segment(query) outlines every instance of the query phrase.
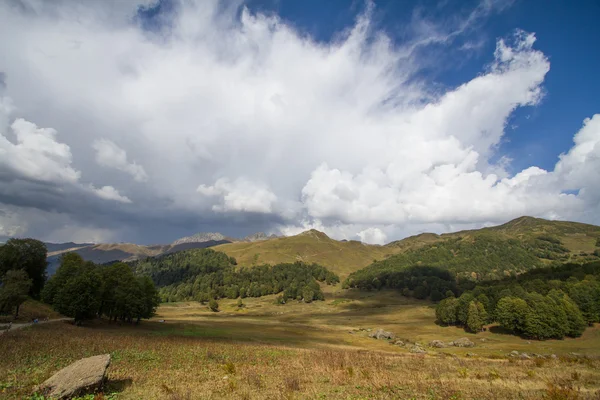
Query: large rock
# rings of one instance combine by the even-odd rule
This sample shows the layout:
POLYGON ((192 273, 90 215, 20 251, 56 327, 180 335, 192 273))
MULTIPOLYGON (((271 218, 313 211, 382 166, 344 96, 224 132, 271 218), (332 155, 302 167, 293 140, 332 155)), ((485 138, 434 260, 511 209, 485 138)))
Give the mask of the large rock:
POLYGON ((110 354, 105 354, 81 359, 61 370, 37 387, 36 392, 50 398, 65 399, 80 395, 95 390, 100 389, 104 381, 106 371, 110 363, 110 354))
POLYGON ((447 347, 446 343, 445 343, 442 341, 438 340, 434 340, 430 342, 429 346, 435 348, 443 348, 447 347))
POLYGON ((385 331, 382 329, 377 329, 376 331, 369 334, 369 337, 379 339, 394 339, 395 335, 391 332, 385 331))
POLYGON ((475 346, 474 342, 473 342, 467 338, 461 338, 449 343, 451 346, 460 347, 473 347, 475 346))

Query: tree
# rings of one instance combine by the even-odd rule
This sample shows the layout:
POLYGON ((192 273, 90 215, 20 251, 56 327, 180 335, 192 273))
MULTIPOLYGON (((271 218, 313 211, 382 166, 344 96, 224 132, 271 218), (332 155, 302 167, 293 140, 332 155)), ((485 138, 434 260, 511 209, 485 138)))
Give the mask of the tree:
POLYGON ((584 318, 589 325, 590 325, 596 322, 600 322, 600 283, 588 280, 584 280, 571 286, 569 292, 569 296, 578 306, 581 311, 584 318))
POLYGON ((487 313, 483 304, 477 301, 471 301, 469 305, 467 321, 466 326, 468 330, 475 333, 481 331, 486 322, 487 318, 487 313))
POLYGON ((448 297, 440 302, 436 308, 436 317, 439 322, 446 325, 451 325, 457 323, 457 315, 458 299, 452 297, 448 297))
POLYGON ((2 278, 2 287, 0 287, 0 312, 10 313, 15 308, 15 319, 18 317, 20 305, 27 299, 27 295, 32 284, 32 281, 24 270, 9 270, 2 278))
POLYGON ((209 309, 214 312, 218 312, 219 310, 219 306, 218 302, 214 299, 210 299, 209 304, 209 309))
POLYGON ((496 306, 495 313, 495 318, 502 327, 513 332, 522 333, 525 328, 525 322, 529 311, 529 307, 525 301, 525 300, 518 298, 508 296, 510 297, 504 297, 499 300, 496 306))
POLYGON ((100 306, 100 288, 98 284, 100 277, 94 270, 88 267, 82 267, 75 276, 71 278, 61 287, 57 291, 53 305, 55 309, 64 315, 74 318, 76 324, 80 325, 84 320, 93 318, 96 316, 100 306))
POLYGON ((29 290, 29 295, 35 298, 39 298, 42 289, 46 280, 46 270, 47 264, 46 260, 47 252, 47 248, 43 242, 33 239, 10 239, 2 246, 0 246, 0 276, 2 276, 10 270, 24 270, 32 281, 29 290))
POLYGON ((470 303, 474 300, 474 296, 469 292, 465 292, 458 298, 457 311, 457 319, 458 323, 462 325, 466 325, 468 316, 469 307, 470 303))
POLYGON ((566 335, 570 337, 578 337, 582 335, 586 328, 587 324, 580 310, 572 299, 561 290, 552 289, 547 296, 553 298, 556 302, 564 311, 567 321, 566 335))
POLYGON ((538 293, 529 293, 526 299, 529 309, 526 317, 524 331, 525 335, 539 340, 543 340, 552 338, 561 339, 565 336, 568 330, 567 323, 567 318, 563 308, 551 297, 542 295, 538 293))

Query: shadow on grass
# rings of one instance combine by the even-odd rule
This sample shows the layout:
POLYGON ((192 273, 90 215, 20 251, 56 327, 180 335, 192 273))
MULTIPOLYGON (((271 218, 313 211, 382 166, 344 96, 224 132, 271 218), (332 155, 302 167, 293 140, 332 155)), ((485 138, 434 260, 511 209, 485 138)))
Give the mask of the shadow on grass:
POLYGON ((132 384, 132 379, 128 378, 127 379, 109 380, 106 381, 103 387, 103 392, 108 393, 118 393, 122 392, 132 384))

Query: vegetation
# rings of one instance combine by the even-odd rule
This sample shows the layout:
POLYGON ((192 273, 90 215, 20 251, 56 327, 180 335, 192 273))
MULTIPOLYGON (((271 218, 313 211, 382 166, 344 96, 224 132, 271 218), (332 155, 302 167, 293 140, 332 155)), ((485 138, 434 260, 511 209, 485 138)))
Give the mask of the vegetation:
POLYGON ((435 324, 431 302, 405 298, 394 291, 363 292, 348 290, 336 296, 329 294, 324 302, 305 303, 291 302, 283 308, 274 304, 275 295, 244 299, 245 310, 238 310, 236 299, 221 299, 218 316, 197 302, 160 305, 157 318, 165 319, 166 323, 152 321, 136 326, 127 325, 117 328, 105 321, 93 321, 79 328, 63 323, 45 324, 8 333, 0 337, 0 398, 17 399, 28 398, 35 386, 62 368, 81 358, 108 352, 112 357, 103 394, 95 398, 138 399, 192 399, 197 397, 221 399, 455 399, 550 399, 558 393, 567 394, 567 398, 594 399, 600 389, 600 364, 595 356, 600 355, 598 328, 587 330, 582 338, 575 340, 533 342, 511 335, 487 331, 473 335, 452 327, 446 329, 435 324), (417 355, 387 341, 369 338, 367 332, 357 331, 360 327, 388 329, 403 340, 423 343, 429 355, 417 355), (475 348, 429 348, 425 345, 435 338, 446 342, 467 336, 477 343, 475 348), (556 353, 558 358, 522 360, 505 356, 511 351, 545 354, 556 353), (590 357, 568 356, 569 352, 579 352, 590 357), (464 357, 469 352, 478 354, 473 357, 464 357))
POLYGON ((477 332, 469 321, 478 320, 481 311, 490 316, 489 320, 498 322, 505 329, 530 338, 539 339, 578 337, 582 335, 586 326, 600 321, 600 261, 583 265, 569 264, 531 271, 520 276, 498 281, 485 282, 477 285, 468 284, 458 289, 463 292, 458 299, 446 299, 437 305, 436 315, 440 323, 447 325, 457 324, 462 325, 473 332, 477 332))
POLYGON ((323 294, 318 282, 334 284, 339 282, 339 278, 325 268, 316 264, 307 264, 299 262, 273 265, 262 265, 249 268, 235 268, 236 260, 222 253, 209 249, 193 249, 131 263, 131 267, 136 273, 150 277, 160 289, 160 296, 163 301, 180 301, 193 300, 205 302, 211 299, 227 298, 231 299, 262 296, 281 293, 284 298, 310 301, 323 299, 323 294))
POLYGON ((314 230, 310 230, 294 236, 277 238, 253 242, 242 242, 225 244, 214 247, 214 249, 236 258, 239 264, 247 266, 266 264, 272 265, 300 261, 308 264, 313 263, 326 266, 331 271, 344 279, 351 273, 370 264, 375 260, 380 260, 389 255, 399 252, 400 248, 364 244, 358 241, 338 241, 330 238, 324 233, 314 230))
POLYGON ((138 323, 141 318, 150 318, 154 313, 159 302, 158 294, 151 280, 147 277, 135 277, 132 271, 128 265, 120 263, 102 267, 85 261, 77 253, 68 253, 62 256, 61 264, 56 273, 48 282, 42 294, 43 300, 54 307, 61 314, 74 318, 77 323, 99 316, 105 316, 112 320, 119 320, 130 322, 136 319, 138 323))
POLYGON ((15 320, 19 315, 19 309, 22 303, 27 299, 27 295, 32 285, 32 281, 24 270, 10 270, 4 274, 3 281, 3 285, 0 291, 0 313, 8 314, 15 310, 15 320))
POLYGON ((5 274, 11 270, 24 270, 31 281, 29 289, 29 295, 36 299, 38 298, 46 280, 46 260, 47 250, 44 243, 34 239, 10 239, 4 245, 0 246, 0 281, 2 281, 5 274))

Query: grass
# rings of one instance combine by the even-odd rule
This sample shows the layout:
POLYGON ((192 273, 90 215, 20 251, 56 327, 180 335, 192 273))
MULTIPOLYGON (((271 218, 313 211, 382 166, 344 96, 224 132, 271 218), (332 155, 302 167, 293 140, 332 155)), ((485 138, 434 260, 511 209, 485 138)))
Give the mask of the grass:
POLYGON ((19 323, 26 322, 30 322, 32 319, 37 318, 41 320, 45 318, 53 319, 62 318, 63 316, 53 310, 50 306, 32 299, 27 299, 21 306, 19 312, 19 317, 15 320, 13 315, 0 315, 0 323, 14 322, 19 323))
POLYGON ((357 241, 337 241, 330 238, 321 232, 311 230, 295 236, 284 237, 248 243, 242 242, 225 244, 214 247, 215 250, 224 252, 229 256, 235 257, 239 265, 248 266, 259 264, 274 264, 288 262, 303 261, 309 263, 317 263, 326 267, 340 276, 342 280, 351 273, 370 264, 375 260, 380 260, 401 250, 400 248, 389 248, 382 246, 364 244, 357 241))
POLYGON ((113 356, 105 393, 115 399, 460 399, 480 398, 533 399, 585 399, 600 396, 600 361, 596 358, 572 358, 567 353, 576 352, 593 356, 600 356, 600 328, 589 328, 581 339, 532 343, 514 336, 488 331, 474 336, 456 328, 439 327, 433 321, 434 312, 431 303, 404 298, 391 291, 368 293, 340 291, 327 293, 327 301, 308 304, 293 302, 281 306, 274 304, 274 296, 243 299, 246 307, 239 309, 235 300, 220 301, 220 313, 213 313, 198 303, 163 304, 154 319, 135 326, 97 321, 82 327, 59 323, 36 326, 5 334, 0 340, 0 398, 15 399, 29 395, 32 389, 59 369, 80 358, 109 352, 113 356), (387 341, 371 339, 362 329, 379 328, 390 330, 404 340, 426 344, 433 339, 448 341, 461 337, 469 337, 478 345, 471 349, 450 348, 430 350, 429 355, 416 355, 387 341), (514 360, 504 356, 511 350, 560 355, 558 359, 514 360), (475 357, 464 358, 467 352, 477 353, 475 357))

